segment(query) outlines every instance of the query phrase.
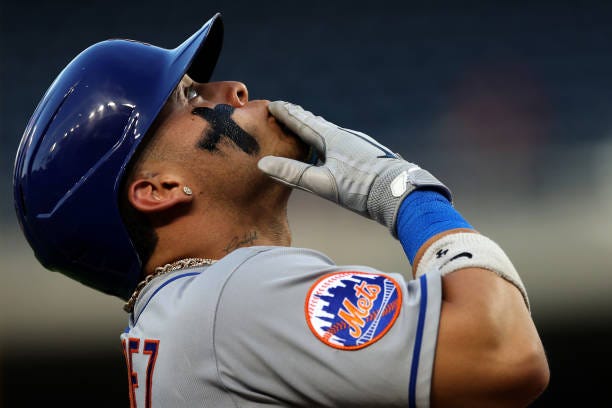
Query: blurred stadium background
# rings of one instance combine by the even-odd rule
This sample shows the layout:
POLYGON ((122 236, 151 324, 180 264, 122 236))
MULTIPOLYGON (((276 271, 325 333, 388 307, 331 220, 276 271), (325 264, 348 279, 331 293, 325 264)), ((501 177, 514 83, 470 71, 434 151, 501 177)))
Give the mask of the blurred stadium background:
MULTIPOLYGON (((345 1, 322 2, 178 1, 29 1, 3 0, 0 4, 1 55, 0 144, 0 270, 0 404, 9 408, 58 403, 64 406, 127 406, 127 380, 118 338, 127 321, 120 300, 101 295, 58 274, 46 272, 37 263, 18 228, 12 205, 11 177, 14 154, 28 118, 51 81, 71 58, 92 43, 111 37, 132 38, 173 48, 217 11, 223 11, 227 38, 214 79, 236 79, 247 83, 252 98, 283 99, 296 102, 339 124, 368 133, 445 180, 455 193, 457 207, 477 229, 497 240, 515 262, 529 290, 535 319, 548 354, 552 371, 551 386, 534 406, 595 406, 609 399, 612 322, 612 19, 610 2, 427 2, 345 1)), ((292 199, 290 213, 295 245, 323 250, 339 263, 365 263, 384 270, 411 273, 400 247, 379 225, 299 192, 292 199)))

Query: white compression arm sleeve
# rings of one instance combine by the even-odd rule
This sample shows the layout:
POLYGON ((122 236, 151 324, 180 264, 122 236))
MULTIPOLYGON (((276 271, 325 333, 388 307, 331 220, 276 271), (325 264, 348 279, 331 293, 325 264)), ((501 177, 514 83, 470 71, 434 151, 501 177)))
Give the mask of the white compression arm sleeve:
POLYGON ((416 271, 417 278, 432 269, 440 270, 442 276, 449 274, 460 269, 476 267, 490 270, 511 283, 519 289, 529 310, 530 307, 528 296, 524 285, 518 273, 510 260, 503 250, 494 241, 477 233, 462 232, 446 235, 431 244, 419 261, 416 271))

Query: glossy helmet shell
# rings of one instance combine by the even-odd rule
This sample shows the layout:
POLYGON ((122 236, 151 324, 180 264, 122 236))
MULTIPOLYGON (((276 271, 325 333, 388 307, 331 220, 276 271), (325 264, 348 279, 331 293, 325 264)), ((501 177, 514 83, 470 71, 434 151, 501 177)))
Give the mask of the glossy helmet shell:
POLYGON ((44 95, 27 125, 16 156, 13 181, 15 208, 21 228, 36 256, 45 268, 62 273, 102 292, 128 299, 141 277, 142 264, 121 218, 118 201, 123 177, 130 161, 150 126, 185 73, 200 82, 208 82, 216 63, 222 46, 223 28, 221 18, 218 13, 199 30, 175 49, 165 49, 137 41, 117 39, 100 42, 86 49, 70 62, 58 76, 44 95))

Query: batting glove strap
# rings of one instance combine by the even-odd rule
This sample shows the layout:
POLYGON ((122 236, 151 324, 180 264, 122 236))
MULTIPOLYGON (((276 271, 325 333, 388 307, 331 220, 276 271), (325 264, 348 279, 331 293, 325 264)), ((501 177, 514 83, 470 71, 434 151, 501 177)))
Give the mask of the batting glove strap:
POLYGON ((398 161, 396 164, 392 165, 379 175, 372 185, 367 202, 367 208, 371 218, 388 227, 392 235, 397 238, 396 226, 399 209, 402 202, 411 192, 418 188, 429 188, 437 190, 452 202, 452 195, 450 190, 436 178, 427 171, 421 168, 417 165, 406 161, 398 161))
POLYGON ((482 235, 475 233, 457 233, 444 236, 430 245, 421 258, 416 269, 416 278, 431 270, 439 270, 442 276, 461 269, 470 268, 482 268, 492 271, 518 288, 522 295, 528 310, 530 305, 526 289, 518 273, 510 260, 503 250, 492 240, 482 235))

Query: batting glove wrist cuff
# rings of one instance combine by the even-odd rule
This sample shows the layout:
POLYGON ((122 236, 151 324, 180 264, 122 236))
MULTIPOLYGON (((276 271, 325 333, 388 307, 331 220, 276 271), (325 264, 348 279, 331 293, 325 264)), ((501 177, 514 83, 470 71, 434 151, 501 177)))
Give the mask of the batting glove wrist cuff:
POLYGON ((412 163, 402 160, 392 165, 378 176, 372 185, 367 202, 367 207, 370 217, 388 228, 393 236, 397 238, 396 226, 399 209, 402 202, 407 196, 415 190, 421 188, 433 189, 439 192, 452 202, 452 193, 445 185, 427 171, 412 163))

